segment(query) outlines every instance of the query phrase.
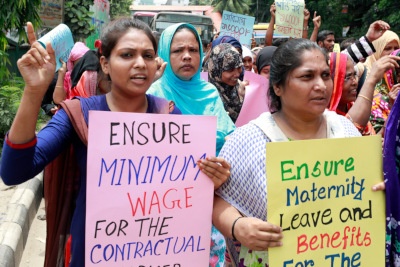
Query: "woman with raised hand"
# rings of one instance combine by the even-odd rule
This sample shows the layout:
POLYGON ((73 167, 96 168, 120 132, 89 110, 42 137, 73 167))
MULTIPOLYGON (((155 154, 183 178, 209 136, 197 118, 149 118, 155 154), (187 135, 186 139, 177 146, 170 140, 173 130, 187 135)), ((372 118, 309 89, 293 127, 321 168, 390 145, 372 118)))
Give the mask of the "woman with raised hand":
MULTIPOLYGON (((389 94, 390 90, 388 85, 387 76, 382 75, 381 79, 376 83, 373 97, 372 101, 373 101, 372 109, 370 117, 370 120, 376 132, 380 133, 390 112, 392 102, 389 94)), ((372 42, 374 47, 376 51, 373 55, 369 56, 365 62, 366 68, 370 71, 374 63, 381 58, 389 55, 394 51, 400 48, 400 41, 399 37, 394 31, 386 30, 381 37, 372 42)))
MULTIPOLYGON (((42 99, 53 77, 56 65, 54 51, 49 43, 44 49, 36 40, 32 24, 28 23, 28 38, 32 45, 30 49, 18 62, 18 67, 25 82, 25 87, 19 108, 10 130, 7 134, 4 144, 0 169, 0 175, 6 184, 17 184, 27 181, 43 170, 45 166, 59 155, 72 144, 77 163, 78 175, 69 178, 67 184, 71 190, 76 190, 71 198, 73 203, 70 225, 67 232, 71 238, 64 235, 53 242, 56 249, 51 248, 54 252, 49 260, 47 246, 45 266, 67 266, 85 266, 85 225, 86 203, 87 136, 81 132, 82 127, 87 129, 89 110, 93 110, 144 113, 171 113, 180 114, 179 109, 169 106, 169 101, 146 93, 155 78, 159 65, 157 59, 157 43, 149 27, 140 21, 129 18, 120 18, 109 23, 103 30, 101 41, 102 54, 100 61, 102 71, 109 76, 111 90, 107 94, 75 99, 64 102, 63 108, 58 111, 46 126, 36 136, 35 129, 42 99), (81 118, 78 122, 80 126, 76 126, 76 121, 73 114, 70 118, 72 103, 78 103, 81 118), (63 243, 68 238, 68 243, 63 243)), ((205 173, 215 181, 219 178, 226 180, 228 174, 223 164, 212 162, 205 168, 205 173), (212 176, 221 174, 217 178, 212 176), (220 173, 219 169, 225 172, 220 173)))

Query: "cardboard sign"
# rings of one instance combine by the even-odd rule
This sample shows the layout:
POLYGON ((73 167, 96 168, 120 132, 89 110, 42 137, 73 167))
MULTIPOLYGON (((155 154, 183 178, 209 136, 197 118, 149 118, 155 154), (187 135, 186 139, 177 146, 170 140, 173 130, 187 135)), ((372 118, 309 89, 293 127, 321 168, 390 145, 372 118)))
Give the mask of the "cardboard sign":
POLYGON ((275 33, 289 36, 295 38, 302 38, 303 29, 304 11, 305 3, 304 5, 304 0, 275 0, 276 10, 276 14, 275 33))
POLYGON ((89 121, 87 183, 86 232, 85 266, 194 266, 199 267, 208 266, 209 260, 211 229, 211 219, 214 189, 212 181, 200 171, 196 161, 215 154, 216 117, 202 116, 127 113, 118 112, 89 111, 89 121))
POLYGON ((222 16, 222 20, 220 30, 220 36, 231 36, 237 39, 242 45, 246 45, 247 47, 251 47, 251 40, 253 31, 253 27, 255 18, 253 17, 234 13, 224 10, 222 16))
POLYGON ((60 24, 45 35, 37 41, 42 44, 45 48, 47 43, 51 43, 51 45, 55 52, 56 62, 56 72, 62 65, 60 59, 67 63, 69 55, 74 45, 74 41, 70 30, 68 26, 64 24, 60 24))
POLYGON ((256 118, 264 112, 269 111, 269 102, 268 91, 269 81, 264 77, 258 74, 249 71, 245 71, 244 80, 250 81, 248 85, 245 90, 245 96, 241 111, 240 112, 235 124, 237 128, 246 124, 250 121, 256 118))
POLYGON ((385 201, 384 192, 372 192, 372 186, 383 181, 382 162, 382 146, 380 136, 361 137, 283 142, 273 142, 267 144, 268 155, 267 159, 268 199, 268 221, 283 228, 283 247, 269 249, 269 266, 385 266, 385 201))
POLYGON ((334 45, 333 52, 340 53, 340 44, 339 43, 335 43, 334 45))

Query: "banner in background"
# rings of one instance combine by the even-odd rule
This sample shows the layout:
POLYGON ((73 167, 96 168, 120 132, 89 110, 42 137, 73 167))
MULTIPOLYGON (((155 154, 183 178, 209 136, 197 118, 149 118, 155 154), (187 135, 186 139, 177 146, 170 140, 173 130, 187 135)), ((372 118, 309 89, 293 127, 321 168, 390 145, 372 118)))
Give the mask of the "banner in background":
POLYGON ((305 5, 304 0, 275 0, 276 9, 275 32, 278 34, 289 36, 295 38, 302 38, 303 28, 304 15, 304 11, 305 5))
POLYGON ((235 38, 243 45, 245 45, 250 48, 251 46, 251 40, 253 32, 253 29, 255 18, 253 17, 234 13, 224 10, 222 15, 222 19, 219 36, 231 36, 235 38))

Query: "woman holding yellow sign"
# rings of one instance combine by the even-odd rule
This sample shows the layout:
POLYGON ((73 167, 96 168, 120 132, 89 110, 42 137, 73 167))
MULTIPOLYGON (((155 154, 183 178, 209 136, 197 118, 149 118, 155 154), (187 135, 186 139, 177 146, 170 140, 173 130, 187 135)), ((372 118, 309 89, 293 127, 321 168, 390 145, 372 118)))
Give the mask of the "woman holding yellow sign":
MULTIPOLYGON (((282 246, 283 233, 281 227, 272 224, 267 221, 267 205, 266 154, 265 147, 268 142, 345 137, 361 136, 358 131, 351 122, 344 117, 326 109, 332 94, 333 82, 331 78, 327 55, 317 44, 305 39, 293 39, 282 45, 275 51, 271 61, 270 83, 269 92, 271 99, 270 109, 275 113, 264 112, 260 117, 235 131, 222 148, 220 156, 226 159, 232 165, 230 178, 218 191, 214 203, 213 223, 227 238, 227 245, 232 263, 236 266, 244 266, 239 264, 243 260, 239 254, 241 244, 252 250, 265 252, 268 248, 282 246)), ((264 255, 263 259, 259 258, 263 263, 268 256, 264 255)))

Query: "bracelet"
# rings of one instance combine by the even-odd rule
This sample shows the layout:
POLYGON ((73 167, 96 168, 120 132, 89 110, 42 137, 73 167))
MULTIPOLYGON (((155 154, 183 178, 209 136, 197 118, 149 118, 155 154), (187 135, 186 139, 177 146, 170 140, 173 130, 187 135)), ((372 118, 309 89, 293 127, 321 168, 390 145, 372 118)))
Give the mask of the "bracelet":
POLYGON ((62 88, 64 86, 62 86, 58 85, 60 86, 55 86, 55 88, 62 88))
POLYGON ((303 31, 307 31, 309 29, 308 25, 307 27, 303 27, 303 31))
POLYGON ((238 241, 235 236, 234 233, 234 229, 236 222, 240 219, 245 217, 239 217, 235 219, 232 225, 232 230, 231 228, 232 233, 233 241, 238 241))
POLYGON ((363 98, 368 101, 372 104, 372 100, 367 97, 363 95, 360 94, 357 96, 363 98))

